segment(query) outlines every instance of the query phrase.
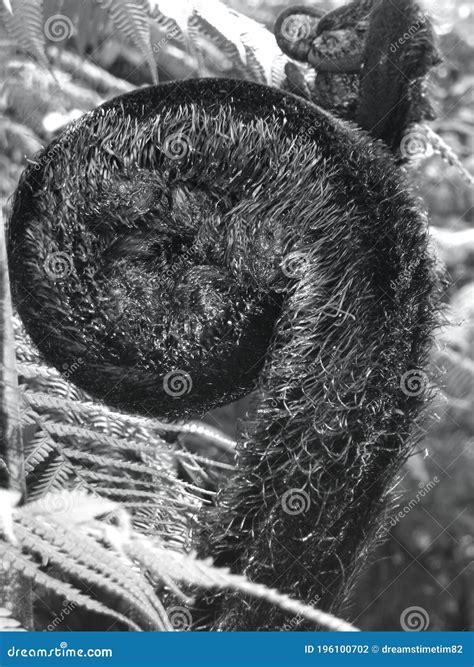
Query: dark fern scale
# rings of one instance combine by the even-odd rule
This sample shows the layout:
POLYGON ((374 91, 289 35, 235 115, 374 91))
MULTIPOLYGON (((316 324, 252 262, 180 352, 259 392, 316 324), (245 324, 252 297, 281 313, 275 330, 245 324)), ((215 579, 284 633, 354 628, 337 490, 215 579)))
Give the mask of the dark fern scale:
MULTIPOLYGON (((399 386, 404 372, 422 367, 432 327, 435 281, 427 245, 427 221, 390 154, 369 136, 304 100, 254 83, 206 79, 167 84, 119 97, 82 117, 53 142, 24 173, 15 196, 9 234, 10 270, 16 305, 29 332, 47 360, 59 368, 68 362, 77 384, 112 406, 134 412, 171 417, 200 413, 260 388, 262 398, 239 443, 236 474, 221 491, 215 509, 204 513, 198 545, 202 555, 217 555, 217 562, 306 601, 317 599, 322 609, 337 609, 373 532, 389 484, 409 449, 411 429, 425 396, 407 396, 399 386), (177 369, 190 375, 192 386, 178 397, 166 391, 165 376, 177 369), (71 260, 70 270, 56 280, 46 268, 51 254, 62 253, 71 260), (305 511, 294 513, 288 492, 303 492, 305 511)), ((201 624, 218 629, 278 629, 286 622, 283 613, 232 595, 212 599, 201 624)))

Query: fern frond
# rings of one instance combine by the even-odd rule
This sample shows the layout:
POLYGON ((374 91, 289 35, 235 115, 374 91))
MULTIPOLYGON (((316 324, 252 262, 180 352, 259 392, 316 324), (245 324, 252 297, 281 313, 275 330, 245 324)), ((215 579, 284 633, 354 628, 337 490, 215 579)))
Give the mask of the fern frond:
POLYGON ((135 622, 98 601, 84 594, 78 589, 70 584, 53 577, 40 569, 38 565, 31 558, 9 544, 0 542, 0 556, 4 559, 4 563, 13 570, 22 574, 25 578, 33 583, 40 588, 49 591, 62 599, 66 599, 89 611, 108 616, 117 621, 124 624, 131 629, 139 632, 141 629, 135 622))
POLYGON ((109 14, 116 29, 131 43, 138 49, 149 66, 154 84, 158 83, 158 71, 151 44, 150 21, 147 11, 146 3, 142 0, 97 0, 98 4, 106 9, 109 14))
POLYGON ((70 462, 66 460, 60 454, 52 461, 39 472, 37 468, 27 476, 28 496, 32 501, 52 491, 59 491, 65 488, 68 482, 74 475, 74 468, 70 462))
MULTIPOLYGON (((150 626, 154 629, 167 629, 165 623, 156 612, 148 599, 141 594, 141 590, 131 586, 129 582, 130 572, 118 577, 116 568, 107 567, 103 561, 105 549, 101 548, 86 536, 81 536, 81 544, 77 544, 77 537, 73 531, 65 531, 55 522, 54 529, 38 521, 30 522, 23 517, 16 525, 16 534, 24 549, 50 565, 56 566, 69 578, 78 579, 88 587, 93 587, 96 596, 100 589, 108 600, 113 595, 133 611, 132 617, 141 618, 140 626, 145 628, 150 626)), ((111 560, 118 561, 117 556, 111 560)))
POLYGON ((233 14, 232 10, 227 9, 221 2, 211 0, 206 6, 194 6, 191 14, 188 19, 188 33, 191 39, 196 43, 199 37, 204 37, 210 40, 232 63, 235 69, 244 74, 247 63, 246 51, 234 22, 229 20, 229 14, 233 14))
POLYGON ((74 414, 76 418, 76 423, 80 421, 94 428, 99 427, 105 431, 110 430, 114 436, 121 438, 140 435, 153 447, 159 446, 170 452, 170 446, 161 436, 168 433, 200 433, 209 437, 216 444, 220 443, 223 449, 230 451, 234 446, 234 440, 213 433, 204 426, 193 422, 188 423, 170 423, 144 417, 122 413, 109 409, 105 405, 86 400, 76 401, 51 395, 45 392, 33 391, 23 388, 22 396, 28 405, 35 409, 42 409, 56 411, 61 415, 74 414))
POLYGON ((177 584, 205 589, 230 589, 279 606, 290 613, 299 615, 327 629, 341 631, 355 631, 354 627, 344 621, 257 583, 248 581, 245 576, 232 574, 229 570, 215 567, 210 560, 198 560, 193 554, 187 555, 164 546, 157 538, 151 539, 143 537, 133 530, 117 505, 82 493, 63 492, 59 494, 50 494, 37 503, 32 503, 14 511, 14 527, 18 545, 0 542, 0 553, 8 564, 39 586, 73 602, 84 609, 106 615, 134 629, 150 629, 171 630, 173 626, 165 611, 162 602, 149 582, 148 577, 157 582, 186 602, 191 602, 177 584), (101 599, 94 599, 77 586, 62 580, 66 575, 74 582, 80 581, 101 599), (101 519, 106 514, 111 518, 116 513, 117 520, 116 526, 101 519), (63 505, 63 512, 53 511, 59 500, 63 505), (43 569, 50 566, 56 577, 43 569), (121 612, 125 605, 128 609, 126 618, 121 612))
MULTIPOLYGON (((132 461, 121 461, 105 455, 96 455, 89 452, 76 449, 69 447, 61 447, 67 457, 73 461, 83 461, 103 469, 111 469, 115 468, 122 474, 118 478, 125 482, 129 479, 134 479, 135 482, 144 485, 156 485, 158 479, 163 478, 159 471, 143 464, 132 461), (142 478, 131 477, 131 472, 136 473, 140 473, 152 479, 147 480, 142 478)), ((133 451, 133 446, 127 448, 133 451)), ((110 440, 115 443, 114 439, 110 437, 110 440)))
POLYGON ((45 463, 57 450, 52 440, 46 436, 42 431, 33 437, 25 449, 25 470, 27 474, 32 473, 39 468, 41 464, 45 463))
MULTIPOLYGON (((101 445, 105 448, 110 448, 110 451, 123 451, 133 452, 138 455, 143 454, 149 454, 153 453, 153 457, 157 460, 162 456, 171 462, 172 458, 169 446, 165 445, 163 441, 159 440, 158 443, 152 441, 148 444, 144 444, 132 438, 126 439, 117 435, 112 436, 90 428, 84 428, 73 424, 52 422, 48 420, 44 425, 50 435, 56 435, 62 438, 69 438, 81 442, 87 442, 93 446, 97 446, 101 445)), ((82 451, 78 449, 76 456, 82 451)), ((147 466, 147 472, 150 472, 147 466)))
POLYGON ((189 0, 177 2, 174 0, 147 0, 147 11, 149 16, 166 36, 184 44, 186 41, 186 30, 188 17, 190 9, 189 8, 189 0))
MULTIPOLYGON (((170 494, 177 493, 180 497, 183 493, 201 490, 187 482, 179 479, 173 472, 173 451, 161 449, 147 445, 136 444, 133 439, 126 440, 122 438, 114 437, 67 424, 59 424, 49 421, 41 421, 42 428, 50 435, 59 435, 62 439, 55 441, 55 450, 63 454, 74 466, 78 465, 87 466, 87 470, 91 472, 91 464, 103 470, 116 471, 117 480, 123 483, 130 481, 135 484, 148 486, 149 490, 164 489, 170 494), (112 455, 119 451, 128 452, 127 460, 122 460, 112 455), (143 463, 131 460, 131 455, 136 455, 144 461, 143 463), (82 450, 77 447, 77 441, 85 440, 82 450), (95 454, 90 450, 98 448, 101 454, 95 454), (70 444, 63 441, 66 437, 70 444)), ((53 451, 50 442, 46 438, 46 444, 43 444, 45 451, 53 451)), ((39 454, 35 451, 37 460, 39 454)))
POLYGON ((211 459, 190 452, 184 451, 176 451, 174 454, 175 458, 180 459, 184 461, 188 461, 201 463, 205 466, 211 468, 217 468, 230 472, 235 471, 235 467, 234 465, 211 459))
POLYGON ((1 13, 1 17, 7 29, 8 34, 15 46, 19 48, 29 55, 34 57, 43 67, 48 68, 49 64, 45 50, 45 39, 43 9, 43 3, 36 0, 11 0, 11 12, 4 9, 1 13))
POLYGON ((435 152, 436 152, 449 164, 457 170, 465 182, 472 186, 474 185, 474 175, 466 169, 461 161, 449 144, 427 124, 424 124, 420 126, 413 126, 408 130, 416 130, 418 128, 425 133, 427 138, 435 152))
POLYGON ((288 62, 288 58, 281 52, 275 56, 272 61, 270 75, 268 84, 278 88, 282 88, 285 80, 286 76, 285 68, 288 62))
POLYGON ((241 14, 234 12, 232 17, 229 16, 229 20, 233 20, 240 35, 241 40, 245 47, 247 58, 247 68, 255 81, 281 87, 285 79, 284 66, 289 60, 281 51, 277 44, 273 33, 257 22, 241 14))
POLYGON ((288 57, 282 53, 276 42, 274 35, 261 24, 227 7, 219 0, 213 0, 209 2, 197 2, 191 3, 193 8, 188 19, 188 33, 195 47, 202 50, 202 40, 208 41, 221 52, 226 59, 232 63, 233 69, 240 78, 282 87, 286 79, 285 66, 289 61, 288 57))
MULTIPOLYGON (((126 488, 107 486, 94 486, 95 492, 107 498, 111 496, 114 498, 120 498, 120 503, 126 505, 135 502, 131 499, 141 499, 142 503, 144 499, 156 505, 158 496, 156 491, 152 492, 148 491, 143 491, 132 487, 126 488)), ((166 493, 162 498, 162 503, 166 503, 168 506, 180 507, 184 509, 196 509, 196 505, 185 499, 170 498, 166 493)), ((98 473, 89 473, 83 472, 85 477, 97 478, 98 473)), ((108 479, 105 481, 109 482, 112 480, 108 479)))
POLYGON ((173 424, 169 424, 155 420, 117 412, 109 409, 104 405, 87 401, 75 401, 61 398, 41 392, 22 391, 22 396, 31 407, 55 410, 60 414, 71 413, 88 424, 99 424, 108 428, 113 432, 114 427, 118 429, 115 434, 124 433, 127 428, 131 431, 142 428, 142 432, 151 436, 154 432, 157 442, 166 447, 166 442, 159 437, 158 432, 181 432, 180 428, 173 424))
POLYGON ((181 553, 150 546, 150 542, 140 539, 127 544, 126 550, 157 577, 161 577, 165 574, 174 580, 208 589, 231 589, 278 606, 285 611, 293 614, 302 616, 308 620, 328 630, 335 631, 359 631, 354 626, 332 615, 293 599, 286 595, 258 583, 249 581, 245 576, 233 574, 226 568, 216 568, 210 560, 197 560, 194 555, 185 555, 181 553))
MULTIPOLYGON (((73 580, 81 581, 81 586, 93 587, 95 596, 100 594, 102 602, 108 605, 109 600, 116 599, 121 608, 125 603, 132 611, 132 619, 140 621, 140 628, 171 630, 164 610, 152 587, 123 552, 109 550, 98 538, 101 534, 94 531, 95 517, 104 515, 113 510, 119 511, 116 505, 102 499, 78 491, 47 495, 37 502, 18 509, 15 513, 15 534, 22 548, 42 562, 54 566, 54 570, 73 580), (86 524, 91 534, 81 529, 86 524), (81 537, 77 539, 79 530, 81 537)), ((103 529, 107 530, 107 524, 100 524, 103 529)))
MULTIPOLYGON (((174 494, 181 496, 186 493, 193 492, 206 493, 206 491, 168 474, 156 469, 151 465, 149 466, 131 461, 122 461, 105 456, 99 456, 86 452, 60 445, 61 451, 73 462, 84 461, 102 470, 115 471, 115 475, 100 473, 93 473, 98 475, 97 480, 107 481, 106 476, 112 483, 123 484, 132 484, 144 487, 153 494, 154 498, 163 500, 164 496, 168 498, 174 494), (142 473, 139 477, 131 473, 142 473)), ((212 491, 207 491, 208 495, 213 495, 212 491)), ((93 472, 88 467, 87 472, 93 472)), ((195 497, 191 495, 190 500, 195 497)))
POLYGON ((35 450, 35 458, 29 466, 28 486, 30 499, 37 500, 49 489, 58 491, 62 488, 73 488, 78 485, 99 496, 122 502, 124 506, 133 511, 133 523, 136 529, 147 534, 155 531, 175 544, 180 543, 178 526, 182 525, 183 540, 186 533, 186 524, 203 503, 201 489, 179 479, 173 469, 172 452, 167 451, 162 461, 159 452, 153 449, 146 463, 132 460, 138 453, 142 454, 142 447, 134 448, 134 441, 124 441, 124 450, 119 453, 124 458, 117 458, 117 448, 113 437, 107 436, 106 441, 109 446, 97 445, 96 440, 87 438, 82 442, 71 435, 81 430, 76 427, 41 420, 42 432, 37 436, 42 444, 35 450), (61 438, 53 440, 52 436, 56 432, 62 434, 61 438), (92 452, 96 449, 100 451, 97 455, 92 452), (60 473, 66 473, 65 477, 60 477, 60 473), (46 458, 40 458, 39 453, 46 458))
POLYGON ((26 631, 25 628, 21 627, 21 623, 12 617, 11 613, 8 609, 4 607, 0 607, 0 632, 9 632, 26 631))

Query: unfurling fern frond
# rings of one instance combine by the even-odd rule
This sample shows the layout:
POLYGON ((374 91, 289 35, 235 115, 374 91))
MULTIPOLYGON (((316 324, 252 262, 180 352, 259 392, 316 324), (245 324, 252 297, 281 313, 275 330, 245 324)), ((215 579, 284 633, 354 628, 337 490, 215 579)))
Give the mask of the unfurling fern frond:
MULTIPOLYGON (((52 144, 41 171, 27 170, 17 191, 11 221, 10 252, 12 278, 20 314, 46 358, 59 368, 68 363, 75 383, 118 410, 170 418, 196 415, 261 388, 262 398, 238 445, 236 473, 218 496, 217 507, 202 513, 192 541, 204 556, 211 555, 257 582, 271 584, 275 562, 287 573, 284 591, 296 598, 319 596, 326 610, 342 604, 351 575, 368 540, 366 526, 375 526, 395 469, 410 451, 412 424, 427 397, 421 393, 415 400, 399 387, 406 370, 424 366, 438 292, 426 235, 426 218, 408 193, 405 178, 386 150, 318 108, 270 87, 219 79, 203 79, 144 89, 120 98, 87 115, 52 144), (51 279, 46 270, 50 247, 70 260, 70 272, 60 281, 51 279), (296 521, 281 502, 296 491, 307 510, 296 521), (336 526, 342 542, 334 540, 327 526, 336 526), (324 571, 328 581, 320 585, 317 574, 324 571), (182 378, 184 390, 170 381, 182 378), (76 251, 91 243, 89 253, 76 251), (57 226, 51 231, 51 211, 57 226)), ((213 605, 213 629, 274 629, 282 625, 281 612, 232 594, 213 605)), ((31 408, 50 415, 72 411, 84 418, 105 408, 28 391, 24 395, 31 408)), ((81 466, 78 473, 94 492, 117 499, 119 470, 81 466)), ((121 495, 127 504, 153 503, 153 492, 138 483, 121 495)), ((192 509, 178 497, 166 507, 167 523, 183 509, 192 526, 192 509)))
MULTIPOLYGON (((159 90, 147 101, 139 92, 128 113, 127 97, 75 124, 67 139, 83 127, 87 154, 60 138, 51 146, 68 149, 61 155, 46 152, 24 178, 38 184, 45 173, 57 184, 42 191, 62 194, 57 207, 36 197, 40 218, 16 214, 16 219, 35 230, 28 238, 33 256, 39 246, 30 239, 48 227, 52 212, 61 221, 63 200, 74 212, 85 208, 77 193, 87 184, 84 199, 97 212, 94 188, 99 181, 118 201, 106 200, 101 213, 117 215, 117 222, 159 211, 169 223, 168 200, 157 200, 155 178, 169 178, 169 136, 185 142, 186 178, 168 182, 172 213, 195 254, 176 258, 176 266, 186 266, 197 285, 208 289, 201 300, 216 314, 216 326, 205 329, 209 339, 233 321, 244 328, 231 364, 224 348, 216 372, 206 358, 195 374, 202 382, 203 397, 189 396, 189 414, 243 395, 258 385, 254 376, 237 378, 236 387, 218 391, 230 366, 240 369, 242 349, 256 354, 254 368, 265 358, 259 421, 247 424, 238 452, 239 470, 209 513, 205 508, 212 471, 220 465, 183 451, 175 437, 193 427, 123 414, 91 401, 88 394, 70 383, 69 376, 119 409, 139 410, 137 366, 126 375, 136 384, 122 394, 114 375, 101 394, 96 377, 107 377, 115 361, 98 354, 100 372, 81 374, 82 356, 95 364, 96 344, 70 348, 53 362, 64 371, 63 376, 32 354, 21 333, 18 343, 27 465, 28 503, 14 514, 14 540, 0 541, 0 554, 35 585, 134 630, 170 630, 174 625, 165 612, 165 601, 184 595, 177 586, 232 591, 217 599, 215 619, 197 621, 212 628, 279 627, 281 611, 300 614, 309 621, 334 630, 354 630, 352 626, 293 600, 289 594, 302 598, 317 579, 304 580, 315 564, 335 582, 324 589, 323 606, 341 604, 346 579, 367 540, 364 526, 374 523, 393 471, 409 450, 411 424, 425 400, 405 397, 398 383, 406 368, 422 365, 432 323, 435 283, 425 237, 425 219, 405 191, 405 182, 384 150, 311 106, 252 83, 239 95, 235 81, 180 84, 198 98, 163 102, 159 90), (306 546, 282 593, 190 555, 190 542, 258 582, 267 582, 274 562, 288 563, 288 545, 306 546), (313 511, 297 522, 285 512, 281 499, 294 490, 302 491, 313 511), (297 253, 308 271, 286 271, 285 259, 297 253), (335 525, 346 544, 343 551, 323 529, 335 525), (288 178, 288 158, 302 167, 297 182, 288 178), (130 525, 117 519, 115 502, 130 510, 130 525), (242 304, 249 298, 245 319, 236 308, 226 315, 227 302, 242 304), (210 218, 217 200, 225 223, 210 218), (328 388, 326 368, 341 380, 328 388), (245 595, 259 600, 249 615, 245 595), (204 506, 199 518, 205 527, 197 534, 195 517, 204 506), (364 262, 352 252, 363 246, 364 262), (310 426, 304 418, 319 408, 310 426), (266 602, 281 608, 267 614, 266 602), (218 145, 207 144, 203 138, 215 137, 218 145), (394 234, 390 240, 383 231, 388 225, 394 234), (65 491, 80 488, 92 496, 65 491), (202 221, 207 237, 195 229, 202 221), (213 260, 202 260, 203 247, 213 260), (249 108, 257 118, 247 122, 249 108), (161 104, 160 122, 153 121, 161 104)), ((179 18, 166 17, 164 1, 95 0, 108 10, 116 28, 139 49, 156 75, 149 21, 173 28, 198 50, 206 39, 230 60, 240 77, 291 89, 302 97, 312 97, 305 71, 282 55, 268 30, 217 3, 191 3, 179 18)), ((39 287, 31 329, 48 360, 60 339, 57 330, 49 341, 37 332, 55 319, 48 311, 39 318, 37 310, 59 302, 61 324, 69 335, 62 308, 71 285, 49 278, 26 281, 39 287)), ((172 349, 173 358, 156 371, 156 377, 139 387, 148 402, 142 414, 175 415, 181 409, 162 381, 182 357, 172 349)), ((52 245, 48 238, 35 265, 20 262, 24 244, 15 242, 13 269, 19 284, 36 269, 42 278, 52 245)), ((107 317, 106 302, 115 318, 115 291, 99 304, 94 290, 82 322, 95 310, 107 317)), ((93 255, 79 242, 59 254, 79 259, 93 255)), ((148 302, 141 332, 164 318, 151 316, 148 302)), ((132 308, 140 308, 132 290, 125 296, 132 308)), ((117 252, 117 267, 126 267, 126 255, 117 252)), ((166 281, 168 253, 163 251, 163 273, 166 281)), ((29 318, 27 301, 20 300, 24 318, 29 318)), ((232 460, 232 444, 221 443, 228 456, 232 460)), ((186 296, 189 285, 183 281, 180 292, 186 296)))

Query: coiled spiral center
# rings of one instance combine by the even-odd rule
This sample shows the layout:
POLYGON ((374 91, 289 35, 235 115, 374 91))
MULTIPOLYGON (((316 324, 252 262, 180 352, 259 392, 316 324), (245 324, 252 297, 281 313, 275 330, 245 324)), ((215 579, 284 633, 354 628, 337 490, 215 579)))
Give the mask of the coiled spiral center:
POLYGON ((196 81, 177 86, 162 86, 115 99, 74 123, 39 156, 37 164, 27 170, 16 196, 10 234, 11 272, 19 309, 31 335, 48 360, 59 366, 83 358, 73 380, 112 405, 143 413, 170 415, 207 409, 250 392, 263 363, 290 278, 281 268, 282 259, 296 248, 301 233, 321 197, 315 178, 324 161, 310 132, 314 117, 304 120, 305 102, 261 86, 240 87, 237 82, 223 83, 196 81), (164 380, 172 372, 191 378, 192 389, 177 397, 164 380), (67 268, 57 275, 51 268, 61 255, 67 268))

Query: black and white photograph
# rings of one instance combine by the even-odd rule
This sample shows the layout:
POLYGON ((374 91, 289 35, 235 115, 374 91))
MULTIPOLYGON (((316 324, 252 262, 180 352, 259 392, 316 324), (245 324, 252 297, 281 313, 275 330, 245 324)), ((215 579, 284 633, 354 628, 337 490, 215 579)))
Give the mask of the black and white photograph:
POLYGON ((0 666, 22 664, 22 642, 38 639, 31 647, 61 646, 54 663, 29 652, 30 663, 67 664, 71 655, 96 658, 98 664, 143 665, 411 665, 418 654, 418 665, 472 665, 474 620, 474 156, 474 5, 465 0, 0 0, 0 189, 2 221, 0 279, 0 666), (131 660, 102 644, 72 643, 79 632, 122 642, 146 632, 153 641, 209 635, 208 656, 168 663, 144 650, 131 660), (247 662, 222 647, 238 638, 235 632, 282 642, 300 642, 293 661, 281 654, 271 662, 247 662), (367 633, 392 633, 397 645, 364 639, 367 633), (462 641, 443 641, 444 633, 462 633, 462 641), (65 653, 68 644, 85 653, 65 653))

